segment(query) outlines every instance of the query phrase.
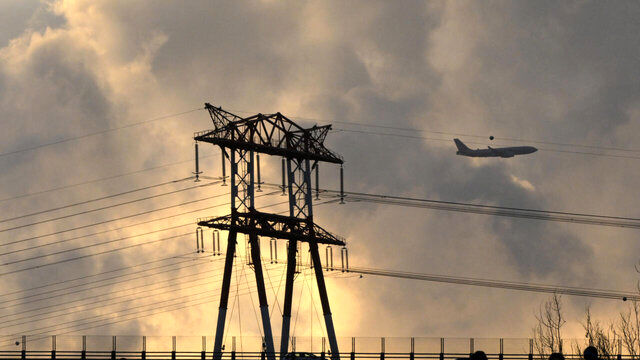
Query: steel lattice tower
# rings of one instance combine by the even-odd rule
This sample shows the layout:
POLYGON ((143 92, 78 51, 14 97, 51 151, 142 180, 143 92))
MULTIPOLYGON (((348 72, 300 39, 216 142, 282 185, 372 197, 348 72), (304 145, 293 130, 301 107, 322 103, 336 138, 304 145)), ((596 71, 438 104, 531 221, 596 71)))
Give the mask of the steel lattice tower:
POLYGON ((330 129, 331 125, 303 128, 279 113, 267 115, 259 114, 244 118, 207 103, 204 107, 209 111, 215 129, 196 133, 193 139, 220 146, 224 157, 229 159, 231 166, 230 180, 231 190, 231 215, 198 220, 198 225, 228 231, 228 240, 214 347, 214 359, 219 360, 222 355, 222 345, 233 263, 238 233, 249 234, 250 251, 254 267, 265 340, 266 353, 271 360, 276 359, 261 261, 259 235, 288 240, 286 280, 280 352, 281 356, 288 352, 293 289, 296 264, 297 241, 308 242, 325 321, 332 358, 339 359, 339 352, 318 248, 318 244, 345 246, 345 240, 333 235, 314 223, 313 218, 311 172, 321 161, 338 164, 343 164, 342 158, 325 147, 323 143, 330 129), (254 156, 257 152, 286 158, 286 184, 289 200, 289 216, 260 212, 255 209, 254 194, 254 156))

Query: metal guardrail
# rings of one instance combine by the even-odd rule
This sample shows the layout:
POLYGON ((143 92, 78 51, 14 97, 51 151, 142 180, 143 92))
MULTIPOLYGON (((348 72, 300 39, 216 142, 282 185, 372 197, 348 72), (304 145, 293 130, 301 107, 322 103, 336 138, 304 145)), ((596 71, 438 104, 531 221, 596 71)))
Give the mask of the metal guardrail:
MULTIPOLYGON (((142 360, 205 360, 213 358, 213 352, 175 352, 111 351, 0 351, 0 360, 27 360, 32 359, 37 360, 41 359, 64 360, 121 360, 125 359, 142 360)), ((413 360, 417 359, 452 360, 468 359, 470 354, 464 353, 363 353, 348 352, 340 354, 340 358, 344 360, 369 359, 406 359, 413 360)), ((265 360, 269 357, 263 352, 222 352, 222 360, 265 360)), ((487 354, 488 359, 495 360, 520 360, 547 359, 549 355, 519 354, 508 354, 487 354)), ((315 353, 319 360, 331 360, 330 353, 315 353)), ((632 355, 618 355, 616 360, 634 360, 632 355)), ((582 359, 581 355, 570 355, 565 355, 565 359, 582 359)), ((281 358, 276 352, 276 358, 281 358)))
MULTIPOLYGON (((33 335, 31 336, 0 336, 0 359, 24 360, 29 359, 89 359, 101 360, 140 359, 200 360, 213 358, 212 345, 212 336, 188 336, 184 337, 170 336, 113 336, 33 335)), ((338 341, 341 351, 340 356, 342 360, 372 359, 420 359, 449 360, 467 358, 476 350, 483 350, 491 360, 543 360, 548 358, 549 354, 538 354, 533 339, 429 338, 409 338, 339 337, 338 341)), ((264 360, 268 358, 262 350, 262 339, 258 337, 242 337, 228 336, 222 355, 222 360, 264 360)), ((290 343, 290 351, 314 353, 318 358, 329 360, 328 345, 325 337, 292 337, 290 343)), ((582 350, 588 345, 585 339, 563 339, 563 346, 566 359, 581 359, 582 350)), ((618 343, 617 354, 608 360, 631 360, 638 359, 623 351, 622 343, 618 343)), ((277 344, 279 339, 275 338, 277 344)))

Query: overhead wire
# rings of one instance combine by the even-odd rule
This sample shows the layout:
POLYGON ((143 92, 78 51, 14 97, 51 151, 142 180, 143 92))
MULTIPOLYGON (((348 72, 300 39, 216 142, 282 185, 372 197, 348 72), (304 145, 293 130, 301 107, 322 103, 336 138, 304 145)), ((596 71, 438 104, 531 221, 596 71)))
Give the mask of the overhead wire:
MULTIPOLYGON (((164 220, 202 211, 230 204, 228 202, 224 203, 179 213, 167 216, 136 223, 92 233, 46 243, 38 245, 34 245, 26 248, 3 252, 0 256, 3 256, 44 247, 62 243, 87 237, 106 233, 124 229, 162 220, 164 220)), ((34 238, 25 239, 11 243, 23 242, 21 241, 31 240, 55 234, 47 234, 34 238)), ((266 193, 255 196, 255 198, 272 195, 280 192, 276 191, 270 193, 266 193)), ((227 195, 226 193, 213 196, 215 198, 227 195)), ((76 230, 80 228, 75 228, 67 230, 70 231, 76 230)), ((164 210, 165 209, 161 209, 157 211, 164 210)), ((103 224, 100 223, 96 225, 103 224)))
MULTIPOLYGON (((34 297, 45 295, 49 295, 66 290, 65 296, 74 293, 72 292, 68 292, 68 290, 89 285, 138 274, 153 270, 160 269, 177 265, 191 261, 192 260, 182 260, 167 264, 131 272, 91 281, 80 284, 45 291, 38 293, 23 296, 19 298, 0 300, 0 305, 10 302, 21 301, 20 306, 25 304, 24 300, 34 297)), ((179 259, 179 256, 174 255, 167 257, 134 265, 106 271, 94 274, 82 276, 75 278, 63 280, 22 290, 18 290, 0 295, 1 296, 7 296, 41 289, 73 282, 89 278, 135 268, 140 266, 152 264, 169 260, 179 259)), ((48 300, 47 297, 33 301, 39 301, 48 300)), ((1 310, 9 307, 2 307, 1 310)))
MULTIPOLYGON (((629 292, 622 291, 590 288, 540 284, 521 282, 464 277, 408 272, 391 270, 367 268, 355 267, 349 267, 348 272, 405 279, 409 279, 463 285, 470 285, 484 287, 505 289, 522 291, 544 293, 555 293, 565 295, 578 296, 594 298, 637 301, 640 300, 640 295, 629 292)), ((343 270, 335 267, 329 269, 336 270, 343 270)))
POLYGON ((45 223, 69 218, 77 216, 113 208, 160 197, 174 194, 195 189, 218 184, 219 182, 212 182, 205 184, 197 185, 153 195, 141 198, 101 207, 93 209, 86 210, 76 213, 38 221, 2 229, 0 229, 0 233, 14 230, 45 223))
POLYGON ((139 237, 158 233, 170 230, 173 230, 187 226, 192 226, 193 222, 189 223, 167 227, 142 233, 134 235, 127 236, 109 240, 73 248, 56 251, 55 252, 42 254, 26 258, 8 261, 0 264, 0 266, 6 266, 53 256, 67 253, 86 249, 102 245, 110 244, 139 237))
MULTIPOLYGON (((141 270, 91 281, 80 284, 58 288, 24 296, 0 301, 0 305, 15 302, 17 303, 10 305, 5 305, 0 308, 2 310, 18 306, 23 306, 27 304, 42 301, 49 300, 51 295, 61 292, 65 292, 62 296, 66 296, 107 286, 123 283, 128 281, 140 279, 161 274, 179 269, 183 269, 181 267, 175 268, 176 265, 192 262, 191 260, 181 260, 170 264, 162 265, 141 270), (87 285, 98 284, 112 280, 131 276, 144 273, 163 268, 169 268, 171 269, 151 273, 146 275, 114 282, 104 285, 105 284, 91 287, 87 287, 87 285), (26 301, 25 300, 41 296, 48 296, 47 297, 26 301), (78 290, 72 290, 72 289, 81 288, 78 290)), ((55 285, 64 284, 68 282, 75 281, 75 279, 71 279, 55 283, 55 285)), ((164 259, 176 259, 175 255, 164 259)), ((154 262, 146 262, 148 264, 154 262)), ((105 272, 99 274, 109 273, 105 272)), ((47 287, 52 285, 45 285, 47 287)))
MULTIPOLYGON (((485 138, 488 136, 482 135, 453 132, 440 131, 421 129, 409 128, 386 125, 368 124, 360 122, 348 122, 335 120, 304 117, 292 115, 288 118, 300 120, 325 123, 335 123, 345 125, 352 125, 366 127, 394 130, 429 133, 453 136, 466 136, 478 138, 485 138)), ((495 139, 518 142, 561 146, 570 147, 577 147, 613 151, 640 153, 640 149, 630 149, 618 147, 611 147, 581 144, 524 139, 511 137, 495 137, 495 139)), ((436 141, 451 142, 451 139, 443 139, 409 135, 376 132, 351 129, 337 128, 333 129, 338 132, 342 131, 346 132, 406 138, 413 139, 419 139, 436 141)), ((640 156, 629 156, 612 154, 575 151, 556 149, 538 149, 544 151, 610 157, 617 158, 640 159, 640 156)), ((254 113, 248 111, 238 110, 230 110, 241 113, 254 113)), ((474 144, 488 145, 486 143, 468 142, 474 144)))
MULTIPOLYGON (((7 293, 1 293, 0 297, 12 295, 21 293, 25 293, 31 291, 53 286, 75 281, 82 280, 89 278, 111 273, 130 269, 139 267, 150 264, 174 259, 180 255, 172 255, 172 256, 161 258, 146 262, 141 263, 137 263, 134 265, 113 269, 101 272, 88 275, 84 275, 79 277, 68 279, 42 285, 35 286, 30 288, 11 291, 7 293)), ((192 253, 190 252, 188 253, 184 253, 181 255, 186 255, 192 253)), ((1 303, 5 301, 0 301, 1 303)))
MULTIPOLYGON (((420 136, 399 134, 387 133, 369 131, 335 128, 336 132, 347 132, 371 135, 386 136, 411 139, 416 139, 446 142, 451 142, 451 139, 443 139, 420 136)), ((612 154, 598 153, 582 151, 577 151, 557 149, 542 148, 538 148, 539 151, 551 152, 566 153, 588 155, 606 157, 633 159, 640 159, 640 156, 612 154)), ((470 144, 488 145, 486 143, 472 142, 466 142, 470 144)), ((505 145, 497 144, 497 146, 507 146, 505 145)))
MULTIPOLYGON (((41 238, 78 230, 114 222, 135 217, 178 207, 216 198, 227 195, 228 194, 219 194, 217 195, 209 196, 168 206, 158 208, 137 213, 88 224, 66 229, 44 234, 34 236, 27 238, 0 243, 0 247, 16 244, 41 238)), ((150 222, 162 219, 159 219, 148 221, 150 222)), ((230 203, 225 203, 223 205, 227 205, 230 203)), ((174 217, 173 215, 166 218, 174 217)), ((142 223, 138 223, 137 225, 144 224, 142 223)), ((128 225, 121 228, 129 227, 128 225)))
MULTIPOLYGON (((486 138, 490 136, 486 135, 482 135, 465 133, 438 131, 414 128, 369 124, 358 122, 332 121, 335 123, 346 125, 396 130, 411 132, 418 132, 454 136, 462 136, 480 138, 486 138)), ((566 143, 547 141, 525 139, 509 137, 494 137, 494 139, 526 143, 541 144, 562 146, 569 147, 579 147, 592 149, 616 151, 627 152, 640 152, 640 149, 632 149, 617 147, 612 147, 591 145, 572 143, 566 143)), ((346 129, 335 129, 338 130, 348 130, 346 129)))
POLYGON ((130 249, 136 247, 147 245, 179 238, 189 235, 192 235, 191 231, 190 233, 185 233, 172 236, 144 242, 133 244, 118 248, 106 250, 99 252, 87 254, 70 258, 48 263, 36 265, 24 268, 2 272, 0 276, 4 276, 22 272, 32 270, 38 269, 50 266, 64 263, 87 258, 114 252, 130 249))
POLYGON ((193 274, 173 278, 166 281, 152 283, 143 285, 134 289, 139 290, 128 294, 118 295, 117 301, 111 298, 107 298, 102 300, 95 300, 102 297, 132 290, 132 288, 117 290, 108 294, 101 294, 61 303, 10 314, 10 316, 27 313, 31 315, 10 319, 5 316, 0 322, 4 328, 20 326, 28 323, 41 321, 58 317, 100 308, 110 307, 144 298, 148 296, 158 296, 175 293, 175 287, 180 286, 181 292, 186 289, 218 283, 217 279, 222 275, 219 272, 219 268, 203 271, 199 274, 219 273, 217 275, 209 278, 197 277, 195 279, 193 274), (89 304, 81 305, 53 310, 45 312, 35 313, 37 311, 49 309, 53 307, 65 306, 90 300, 94 300, 89 304), (159 287, 142 290, 139 289, 163 283, 170 283, 170 284, 159 287), (71 309, 77 308, 79 306, 83 308, 60 314, 49 316, 44 316, 71 309), (174 289, 148 295, 156 291, 168 288, 174 289), (183 285, 195 282, 199 284, 184 287, 183 285), (110 302, 106 305, 93 306, 105 302, 110 302), (121 300, 123 297, 135 296, 133 298, 121 300), (215 281, 202 281, 207 279, 215 281), (177 279, 182 281, 174 283, 177 279), (183 280, 188 278, 192 280, 183 280), (8 324, 16 322, 15 324, 8 324))
MULTIPOLYGON (((640 228, 640 218, 570 212, 512 207, 498 206, 421 198, 357 192, 343 191, 345 202, 366 202, 433 209, 451 211, 481 214, 532 219, 582 224, 631 228, 640 228)), ((321 193, 330 194, 335 197, 340 197, 340 191, 334 190, 320 189, 321 193)), ((280 185, 266 183, 262 186, 277 187, 280 185)))
MULTIPOLYGON (((79 186, 94 183, 105 181, 137 174, 177 165, 182 164, 189 162, 193 162, 193 159, 189 159, 165 164, 141 169, 133 171, 106 177, 90 180, 80 182, 57 187, 14 196, 8 198, 0 199, 0 202, 2 202, 19 199, 26 197, 57 191, 79 186)), ((200 156, 200 158, 208 158, 213 156, 211 155, 207 155, 203 156, 200 156)))
POLYGON ((190 176, 182 179, 168 181, 143 187, 118 193, 106 195, 104 196, 70 204, 48 209, 21 215, 10 218, 0 219, 0 223, 6 222, 19 219, 42 214, 49 212, 56 211, 72 207, 112 198, 137 192, 151 189, 164 186, 171 184, 175 184, 184 181, 189 180, 194 178, 194 176, 190 176))
MULTIPOLYGON (((71 333, 77 331, 85 330, 123 322, 127 321, 134 320, 153 315, 182 309, 206 304, 210 304, 211 301, 219 298, 219 295, 205 296, 201 299, 187 300, 183 298, 178 298, 174 300, 179 300, 178 304, 173 304, 154 307, 150 307, 149 309, 137 311, 129 314, 118 314, 117 320, 105 319, 100 319, 61 328, 52 329, 58 334, 61 335, 71 333), (156 310, 162 310, 144 315, 139 315, 147 311, 153 311, 156 310), (96 325, 86 326, 86 325, 97 323, 101 321, 106 321, 105 323, 96 325), (80 326, 85 326, 74 330, 66 331, 62 331, 74 328, 80 326), (186 303, 202 300, 201 302, 193 304, 188 304, 186 303), (122 318, 128 315, 137 315, 130 318, 122 318), (178 305, 178 307, 167 309, 169 307, 175 306, 178 305)), ((248 290, 247 292, 237 295, 246 295, 250 292, 254 293, 257 291, 248 290)), ((47 332, 41 332, 43 333, 32 334, 32 336, 37 336, 45 334, 47 332)), ((87 318, 76 320, 77 321, 83 321, 87 318)), ((218 291, 221 289, 217 289, 213 291, 218 291)), ((108 315, 102 315, 103 317, 108 315)))
POLYGON ((161 116, 146 120, 109 128, 102 130, 78 136, 70 137, 51 142, 38 145, 26 148, 9 151, 8 152, 0 153, 0 157, 4 157, 10 155, 28 151, 31 151, 50 146, 72 141, 108 133, 114 131, 137 126, 161 120, 183 115, 205 109, 203 108, 197 108, 180 112, 161 116))
MULTIPOLYGON (((193 222, 188 222, 183 224, 167 227, 139 234, 119 238, 91 244, 79 247, 61 250, 52 253, 42 254, 31 257, 8 261, 0 265, 12 265, 14 264, 61 254, 107 244, 126 240, 138 237, 165 231, 193 225, 193 222)), ((97 232, 93 234, 89 234, 69 239, 60 240, 52 243, 38 245, 31 248, 21 249, 21 251, 32 250, 30 249, 56 244, 70 240, 85 238, 98 234, 97 232)), ((283 204, 286 202, 280 202, 264 206, 266 207, 271 207, 283 204)), ((209 207, 210 208, 228 205, 228 203, 219 204, 209 207)), ((262 194, 259 196, 266 196, 275 194, 276 192, 262 194)), ((116 230, 114 228, 110 231, 116 230)), ((13 251, 14 253, 19 251, 13 251)))

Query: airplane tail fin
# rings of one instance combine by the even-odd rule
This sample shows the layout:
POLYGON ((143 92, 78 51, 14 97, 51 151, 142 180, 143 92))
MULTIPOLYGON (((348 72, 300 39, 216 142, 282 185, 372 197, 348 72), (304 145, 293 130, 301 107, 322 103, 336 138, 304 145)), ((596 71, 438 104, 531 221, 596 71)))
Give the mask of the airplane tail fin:
POLYGON ((466 152, 471 150, 462 142, 462 141, 457 138, 455 138, 454 141, 457 147, 459 153, 463 153, 466 152))

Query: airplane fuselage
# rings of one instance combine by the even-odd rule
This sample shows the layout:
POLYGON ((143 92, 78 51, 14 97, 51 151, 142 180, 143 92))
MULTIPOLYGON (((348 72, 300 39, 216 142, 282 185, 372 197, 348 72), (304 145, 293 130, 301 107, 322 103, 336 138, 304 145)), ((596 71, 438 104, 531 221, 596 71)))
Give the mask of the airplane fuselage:
POLYGON ((529 154, 537 151, 536 147, 524 146, 516 147, 493 148, 472 150, 462 151, 457 151, 456 154, 465 156, 474 157, 500 157, 507 158, 512 157, 516 155, 520 155, 529 154))
POLYGON ((453 139, 458 148, 457 155, 472 157, 496 157, 509 158, 518 155, 530 154, 537 151, 538 149, 534 147, 528 146, 506 147, 498 148, 477 149, 475 150, 469 148, 465 145, 458 139, 453 139))

